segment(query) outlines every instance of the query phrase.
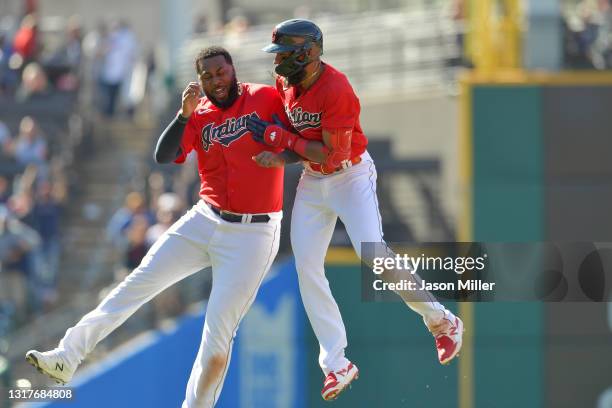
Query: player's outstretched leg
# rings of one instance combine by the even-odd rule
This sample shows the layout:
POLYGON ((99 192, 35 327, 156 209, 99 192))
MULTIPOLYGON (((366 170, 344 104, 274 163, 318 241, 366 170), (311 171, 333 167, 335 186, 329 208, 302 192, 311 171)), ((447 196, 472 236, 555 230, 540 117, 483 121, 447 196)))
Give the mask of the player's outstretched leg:
POLYGON ((330 371, 325 379, 323 388, 321 392, 322 398, 328 401, 335 400, 338 396, 346 387, 350 385, 352 381, 358 379, 359 373, 357 366, 349 362, 346 368, 336 371, 330 371))
POLYGON ((463 323, 460 318, 456 316, 449 311, 445 309, 444 317, 436 322, 428 322, 424 319, 426 325, 434 337, 438 355, 439 362, 444 365, 448 364, 452 359, 458 355, 462 345, 462 337, 464 329, 463 323))
POLYGON ((213 224, 205 221, 203 217, 192 209, 159 238, 144 258, 139 266, 108 294, 102 302, 92 311, 87 314, 74 326, 67 331, 57 348, 44 352, 33 350, 26 353, 26 360, 38 370, 56 381, 64 384, 70 381, 78 366, 97 344, 125 321, 143 305, 160 292, 178 281, 210 265, 209 257, 204 251, 207 233, 212 234, 213 224), (187 241, 186 237, 191 237, 191 240, 201 243, 201 247, 187 241), (181 264, 177 266, 177 260, 181 260, 181 264))
POLYGON ((213 272, 213 285, 207 305, 202 338, 197 356, 194 362, 187 386, 183 408, 213 407, 220 396, 230 362, 233 339, 237 332, 239 324, 253 303, 259 288, 270 268, 279 248, 280 226, 280 213, 268 224, 233 224, 227 223, 219 228, 216 237, 220 245, 211 245, 209 249, 213 272))
POLYGON ((40 352, 36 350, 31 350, 26 353, 26 360, 37 369, 40 373, 45 374, 58 383, 63 385, 69 382, 72 378, 77 367, 77 365, 72 363, 64 358, 60 350, 55 349, 47 352, 40 352))
POLYGON ((346 332, 338 306, 332 294, 325 274, 324 263, 325 255, 338 217, 322 204, 321 187, 321 180, 305 174, 301 179, 293 209, 291 225, 291 241, 296 263, 301 297, 310 322, 320 345, 319 363, 325 376, 322 392, 323 400, 334 400, 357 376, 357 367, 346 358, 344 353, 347 346, 346 332))
MULTIPOLYGON (((376 168, 367 154, 364 161, 358 165, 330 179, 334 183, 329 187, 330 198, 333 208, 338 214, 345 226, 354 248, 358 255, 367 264, 372 264, 371 260, 362 258, 361 247, 362 242, 384 243, 381 220, 376 193, 376 168)), ((437 352, 440 363, 447 364, 457 355, 462 345, 463 325, 462 321, 438 302, 432 294, 427 291, 396 291, 409 308, 421 315, 428 329, 434 337, 437 352)), ((396 282, 406 279, 417 281, 417 287, 421 286, 418 274, 413 274, 406 270, 387 270, 381 275, 384 280, 390 282, 396 282)), ((389 249, 389 257, 395 257, 394 253, 389 249)))

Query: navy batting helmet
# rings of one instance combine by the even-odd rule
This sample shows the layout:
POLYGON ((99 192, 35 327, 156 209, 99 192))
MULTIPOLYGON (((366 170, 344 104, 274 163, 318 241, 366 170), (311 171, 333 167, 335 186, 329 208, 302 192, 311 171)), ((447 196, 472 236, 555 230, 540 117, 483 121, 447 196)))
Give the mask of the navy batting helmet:
POLYGON ((304 67, 314 60, 308 56, 308 51, 314 45, 318 45, 322 53, 323 36, 319 27, 311 21, 304 19, 292 19, 280 23, 274 29, 272 35, 272 43, 262 49, 270 53, 279 53, 290 52, 292 53, 275 67, 275 72, 279 75, 285 77, 292 84, 298 83, 304 78, 304 67))
POLYGON ((322 32, 318 26, 311 21, 304 19, 292 19, 279 23, 274 29, 272 35, 272 43, 262 49, 270 53, 278 53, 292 51, 298 51, 302 49, 308 49, 314 44, 318 44, 322 49, 323 39, 322 32), (305 39, 305 43, 296 44, 296 40, 290 37, 300 37, 305 39))

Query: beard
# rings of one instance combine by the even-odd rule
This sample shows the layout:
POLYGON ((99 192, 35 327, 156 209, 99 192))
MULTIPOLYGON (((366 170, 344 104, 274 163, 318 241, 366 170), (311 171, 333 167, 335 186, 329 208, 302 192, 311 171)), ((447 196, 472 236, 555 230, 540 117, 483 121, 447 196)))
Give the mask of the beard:
POLYGON ((286 80, 289 85, 296 85, 300 83, 305 78, 306 74, 306 73, 305 69, 301 69, 301 70, 293 74, 286 77, 286 80))
POLYGON ((235 72, 233 77, 232 82, 228 91, 228 96, 224 101, 220 101, 213 95, 205 91, 204 92, 207 97, 211 102, 212 104, 221 109, 226 109, 233 105, 233 104, 239 95, 238 88, 238 83, 236 75, 235 76, 235 72))

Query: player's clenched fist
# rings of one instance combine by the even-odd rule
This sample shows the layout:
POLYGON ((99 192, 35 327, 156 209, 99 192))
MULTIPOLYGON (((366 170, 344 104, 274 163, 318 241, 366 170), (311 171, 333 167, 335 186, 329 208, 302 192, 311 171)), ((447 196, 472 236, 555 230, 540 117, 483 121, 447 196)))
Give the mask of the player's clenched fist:
POLYGON ((182 94, 182 103, 180 115, 187 118, 193 113, 197 106, 199 102, 201 90, 200 85, 196 82, 190 82, 185 89, 182 94))
POLYGON ((264 151, 253 157, 252 158, 259 166, 264 167, 283 167, 286 161, 278 154, 268 151, 264 151))

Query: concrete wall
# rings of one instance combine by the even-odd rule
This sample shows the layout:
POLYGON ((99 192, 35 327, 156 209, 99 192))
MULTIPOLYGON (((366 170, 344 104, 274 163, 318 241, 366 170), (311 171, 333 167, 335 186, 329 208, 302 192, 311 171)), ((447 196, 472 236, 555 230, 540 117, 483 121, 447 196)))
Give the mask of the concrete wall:
POLYGON ((458 159, 459 115, 459 104, 458 99, 441 93, 424 95, 402 95, 390 96, 383 98, 360 95, 362 107, 361 120, 366 135, 371 138, 382 137, 388 137, 392 139, 394 153, 399 158, 438 157, 442 161, 443 175, 442 198, 444 208, 451 219, 455 219, 460 192, 458 185, 459 164, 458 159))

